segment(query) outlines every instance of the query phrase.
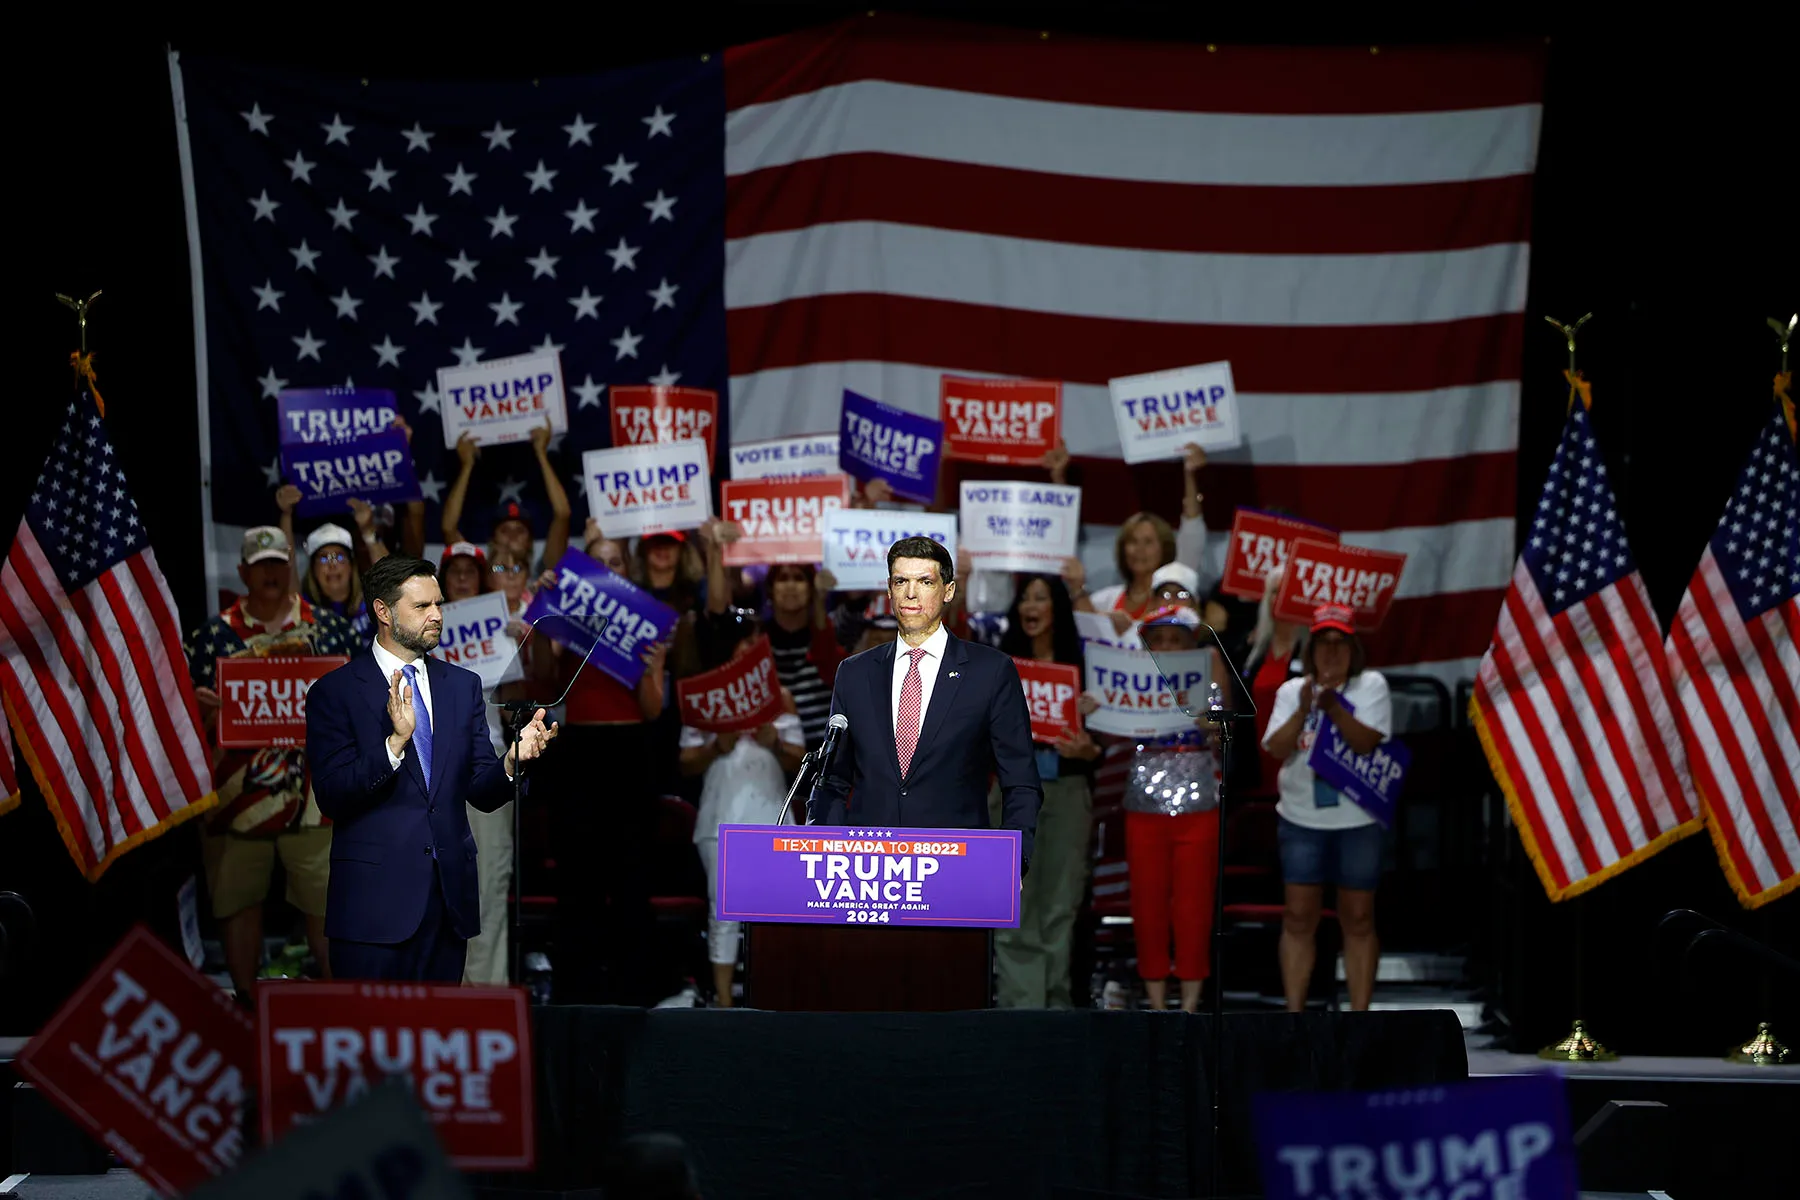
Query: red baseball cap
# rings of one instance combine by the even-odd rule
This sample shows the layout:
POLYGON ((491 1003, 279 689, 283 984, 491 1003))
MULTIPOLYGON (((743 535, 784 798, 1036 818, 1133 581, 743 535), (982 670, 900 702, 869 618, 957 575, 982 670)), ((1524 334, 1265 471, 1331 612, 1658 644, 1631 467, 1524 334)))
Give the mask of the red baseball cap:
POLYGON ((1356 636, 1353 610, 1346 606, 1333 604, 1320 605, 1314 610, 1310 630, 1315 634, 1324 630, 1335 630, 1351 636, 1356 636))
POLYGON ((640 541, 646 543, 657 538, 667 538, 679 543, 684 543, 687 539, 685 532, 673 530, 665 530, 646 533, 640 536, 640 541))

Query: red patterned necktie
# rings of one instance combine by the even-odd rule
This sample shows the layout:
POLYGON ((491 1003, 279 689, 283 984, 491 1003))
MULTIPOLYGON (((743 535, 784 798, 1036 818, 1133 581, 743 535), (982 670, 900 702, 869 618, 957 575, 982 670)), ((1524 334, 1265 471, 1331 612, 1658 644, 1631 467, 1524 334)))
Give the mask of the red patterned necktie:
POLYGON ((908 651, 911 662, 902 688, 896 725, 897 754, 902 778, 907 774, 918 741, 922 703, 922 682, 919 665, 926 651, 922 646, 908 651))

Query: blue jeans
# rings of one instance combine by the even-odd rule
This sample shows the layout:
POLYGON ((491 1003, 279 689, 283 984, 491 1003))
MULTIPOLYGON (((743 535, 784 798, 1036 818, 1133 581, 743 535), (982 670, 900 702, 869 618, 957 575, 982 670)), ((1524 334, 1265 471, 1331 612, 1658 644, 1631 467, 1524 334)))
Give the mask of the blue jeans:
POLYGON ((1319 885, 1330 882, 1344 888, 1366 891, 1375 891, 1381 872, 1384 830, 1376 823, 1345 829, 1324 830, 1302 826, 1282 817, 1279 822, 1279 845, 1284 884, 1319 885))

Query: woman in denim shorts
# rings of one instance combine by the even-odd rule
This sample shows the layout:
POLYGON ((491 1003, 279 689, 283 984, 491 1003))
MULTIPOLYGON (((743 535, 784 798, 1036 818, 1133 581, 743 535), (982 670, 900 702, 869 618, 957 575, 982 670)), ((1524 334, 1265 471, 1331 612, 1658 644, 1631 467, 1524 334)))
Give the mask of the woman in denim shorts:
POLYGON ((1278 777, 1279 842, 1284 882, 1285 906, 1280 959, 1287 1009, 1302 1012, 1314 966, 1316 933, 1325 883, 1335 883, 1337 911, 1344 939, 1344 960, 1352 1010, 1366 1010, 1370 1004, 1379 953, 1373 913, 1374 894, 1381 868, 1384 829, 1368 814, 1314 774, 1308 762, 1322 720, 1331 720, 1341 738, 1358 754, 1368 754, 1392 732, 1388 684, 1378 672, 1364 669, 1364 654, 1349 608, 1327 604, 1316 609, 1302 656, 1304 674, 1280 685, 1263 741, 1264 748, 1282 763, 1278 777))

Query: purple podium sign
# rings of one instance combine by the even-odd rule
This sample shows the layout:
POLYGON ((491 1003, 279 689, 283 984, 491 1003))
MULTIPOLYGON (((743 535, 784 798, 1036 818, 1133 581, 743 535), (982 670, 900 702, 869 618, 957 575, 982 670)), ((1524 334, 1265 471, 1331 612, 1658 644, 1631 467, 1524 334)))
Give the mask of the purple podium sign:
POLYGON ((961 829, 865 829, 816 826, 723 824, 719 827, 716 916, 722 920, 774 923, 812 923, 979 928, 1016 928, 1019 923, 1021 836, 1017 830, 961 829))

